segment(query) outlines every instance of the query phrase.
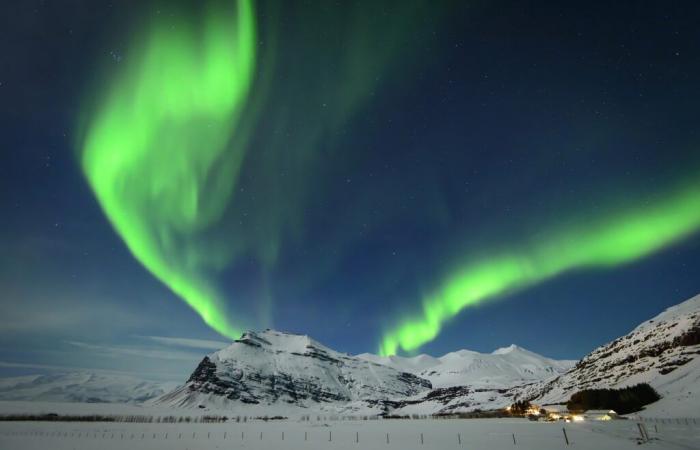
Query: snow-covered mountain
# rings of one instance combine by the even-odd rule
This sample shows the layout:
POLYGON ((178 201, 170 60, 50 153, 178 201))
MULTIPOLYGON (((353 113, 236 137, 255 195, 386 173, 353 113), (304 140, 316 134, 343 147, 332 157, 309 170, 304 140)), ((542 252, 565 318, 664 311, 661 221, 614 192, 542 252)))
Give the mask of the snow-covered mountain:
POLYGON ((305 336, 269 330, 260 333, 248 332, 230 346, 204 358, 185 385, 157 399, 156 403, 171 406, 218 408, 252 407, 283 414, 291 408, 332 411, 342 413, 436 414, 501 409, 518 400, 531 400, 538 404, 565 403, 575 392, 590 388, 619 388, 647 381, 664 397, 647 409, 662 409, 665 416, 670 410, 691 411, 700 404, 700 295, 667 310, 636 328, 631 333, 595 350, 579 362, 553 360, 513 345, 486 354, 465 350, 450 353, 438 358, 426 355, 411 357, 382 357, 370 354, 352 356, 334 351, 305 336))
POLYGON ((488 356, 463 350, 436 359, 424 354, 414 358, 389 357, 384 359, 373 355, 360 355, 364 358, 401 368, 430 380, 435 388, 430 392, 387 404, 392 414, 433 414, 495 409, 503 408, 518 400, 530 400, 538 404, 566 403, 574 393, 584 389, 599 388, 619 388, 647 382, 658 391, 663 398, 646 408, 646 414, 661 416, 695 416, 700 405, 700 295, 666 310, 652 319, 641 324, 628 334, 595 350, 574 365, 572 361, 553 361, 514 346, 497 350, 488 356))
POLYGON ((204 358, 185 385, 159 398, 156 403, 175 406, 230 407, 245 405, 255 405, 259 407, 270 405, 299 407, 330 405, 343 406, 353 402, 403 398, 427 391, 431 388, 430 382, 412 374, 332 350, 308 337, 271 330, 260 332, 247 332, 231 345, 204 358))
POLYGON ((577 363, 573 369, 551 381, 530 386, 524 389, 522 395, 542 404, 566 402, 573 393, 585 389, 626 387, 640 383, 648 383, 658 391, 663 398, 650 407, 654 409, 677 409, 680 404, 692 405, 696 412, 700 409, 700 294, 665 311, 652 319, 643 323, 626 335, 596 349, 577 363))
POLYGON ((438 358, 423 354, 415 357, 404 357, 396 356, 382 357, 371 354, 360 354, 360 358, 386 365, 417 375, 430 381, 434 387, 432 391, 420 394, 407 399, 385 402, 383 406, 386 412, 399 415, 422 414, 440 414, 505 408, 516 400, 524 387, 555 378, 573 367, 576 361, 550 359, 512 344, 508 347, 498 349, 491 353, 482 353, 466 350, 452 352, 438 358))
POLYGON ((14 377, 0 378, 0 400, 23 401, 75 402, 86 403, 139 403, 155 398, 175 388, 177 383, 160 383, 127 376, 98 374, 83 372, 46 375, 33 375, 14 377))
POLYGON ((474 388, 508 388, 546 379, 563 373, 573 367, 576 361, 550 359, 512 344, 487 354, 462 349, 437 358, 422 354, 411 358, 396 356, 382 357, 368 353, 357 355, 363 359, 389 366, 402 371, 408 372, 429 380, 435 388, 444 388, 467 385, 474 388))

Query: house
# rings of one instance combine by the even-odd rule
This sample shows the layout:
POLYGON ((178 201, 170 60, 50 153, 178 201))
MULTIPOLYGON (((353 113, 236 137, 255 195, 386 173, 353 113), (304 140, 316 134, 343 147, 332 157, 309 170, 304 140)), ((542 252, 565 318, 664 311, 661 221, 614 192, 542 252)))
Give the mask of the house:
POLYGON ((588 410, 583 413, 583 417, 587 420, 613 420, 619 418, 617 413, 613 410, 588 410))
POLYGON ((548 420, 571 420, 571 414, 568 410, 566 405, 549 405, 541 407, 546 411, 548 420))

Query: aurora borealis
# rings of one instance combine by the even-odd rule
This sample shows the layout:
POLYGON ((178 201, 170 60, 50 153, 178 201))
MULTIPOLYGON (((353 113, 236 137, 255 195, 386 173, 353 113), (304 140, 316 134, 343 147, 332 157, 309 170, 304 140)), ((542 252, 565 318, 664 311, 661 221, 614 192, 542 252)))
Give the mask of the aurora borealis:
POLYGON ((81 160, 86 176, 107 216, 133 254, 149 271, 189 304, 214 330, 232 339, 239 335, 218 294, 202 275, 205 270, 225 264, 226 256, 222 249, 200 244, 197 233, 220 218, 233 189, 246 148, 240 139, 237 146, 228 146, 233 133, 245 133, 236 125, 250 90, 255 63, 255 26, 251 1, 238 1, 235 16, 225 8, 209 9, 199 29, 193 27, 191 18, 155 20, 135 58, 113 82, 88 131, 81 160))
MULTIPOLYGON (((76 0, 65 5, 17 6, 6 14, 11 41, 0 44, 9 62, 0 76, 7 136, 0 163, 0 233, 6 248, 0 260, 0 284, 6 294, 3 338, 33 361, 56 365, 77 353, 65 343, 76 341, 125 346, 142 344, 140 336, 229 340, 248 329, 273 328, 307 334, 342 351, 391 354, 442 353, 460 348, 487 351, 514 343, 552 357, 575 358, 664 308, 700 292, 700 153, 695 110, 700 97, 696 74, 700 68, 700 9, 686 5, 599 5, 582 2, 545 4, 402 1, 313 2, 250 0, 109 2, 76 0)), ((116 362, 99 356, 98 363, 111 368, 116 362)), ((23 359, 8 349, 1 359, 23 359)))
POLYGON ((617 212, 606 217, 583 220, 571 229, 553 230, 545 241, 531 244, 513 255, 498 256, 455 270, 447 279, 437 292, 424 300, 422 319, 410 319, 384 337, 379 353, 385 355, 393 355, 400 348, 406 351, 412 351, 437 337, 444 322, 458 314, 462 309, 486 301, 502 293, 540 282, 566 271, 581 268, 612 267, 644 257, 700 229, 700 185, 692 184, 676 192, 668 194, 657 204, 645 204, 621 213, 617 212))

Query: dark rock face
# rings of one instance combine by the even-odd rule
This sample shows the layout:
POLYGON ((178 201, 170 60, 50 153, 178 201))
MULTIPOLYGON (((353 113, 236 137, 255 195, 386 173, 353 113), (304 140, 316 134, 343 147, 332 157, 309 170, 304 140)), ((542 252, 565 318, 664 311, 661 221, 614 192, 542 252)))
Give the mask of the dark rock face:
MULTIPOLYGON (((245 403, 257 404, 263 401, 273 403, 282 400, 288 403, 294 403, 300 400, 310 400, 316 402, 344 402, 351 401, 349 397, 326 391, 322 387, 308 381, 295 379, 289 374, 281 373, 274 375, 266 375, 255 372, 244 373, 240 371, 227 374, 224 378, 217 376, 217 366, 206 356, 195 370, 188 380, 188 389, 192 392, 210 393, 222 396, 232 400, 239 400, 245 403)), ((259 345, 247 340, 246 345, 259 345)))
POLYGON ((484 396, 489 403, 485 409, 496 409, 494 402, 499 403, 501 408, 513 402, 518 392, 519 387, 498 389, 492 388, 476 388, 469 386, 453 386, 455 387, 436 388, 419 397, 402 400, 386 400, 374 402, 367 402, 372 406, 380 406, 384 415, 403 414, 402 408, 422 404, 431 404, 425 410, 437 415, 461 412, 468 408, 472 410, 479 410, 483 403, 484 396))
MULTIPOLYGON (((398 380, 407 384, 408 385, 421 387, 427 389, 431 389, 432 385, 430 381, 427 380, 406 372, 400 372, 397 378, 398 380)), ((418 390, 414 393, 416 393, 420 390, 418 390)))
POLYGON ((209 382, 215 379, 216 365, 212 363, 209 357, 205 356, 187 381, 195 383, 204 383, 209 382))

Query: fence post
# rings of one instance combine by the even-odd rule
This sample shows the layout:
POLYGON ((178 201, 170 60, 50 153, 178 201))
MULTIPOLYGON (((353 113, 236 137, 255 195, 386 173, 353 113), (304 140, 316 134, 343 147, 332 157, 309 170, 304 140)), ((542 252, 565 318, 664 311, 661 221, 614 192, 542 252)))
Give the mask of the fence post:
MULTIPOLYGON (((227 432, 225 432, 224 435, 224 440, 226 440, 227 434, 227 432)), ((167 439, 167 435, 166 433, 166 437, 167 439)))
POLYGON ((281 440, 284 441, 284 431, 282 431, 282 436, 281 440))
POLYGON ((260 435, 260 440, 262 440, 262 436, 263 434, 261 430, 260 435))
POLYGON ((650 440, 648 432, 645 424, 642 424, 642 430, 643 430, 646 441, 648 441, 650 440))
POLYGON ((308 432, 306 430, 305 433, 304 440, 307 441, 307 436, 308 432))
POLYGON ((424 443, 423 433, 421 431, 420 435, 421 445, 425 444, 424 443))
POLYGON ((514 433, 512 434, 513 444, 516 445, 517 445, 516 443, 516 439, 514 433))
POLYGON ((648 437, 645 434, 642 424, 638 422, 637 425, 643 442, 644 442, 648 441, 648 437))
POLYGON ((389 437, 389 433, 386 433, 386 442, 388 445, 390 441, 389 437))
POLYGON ((457 434, 458 440, 458 445, 462 446, 461 445, 461 437, 460 433, 457 434))
POLYGON ((333 432, 329 431, 329 442, 332 441, 332 433, 333 432))
POLYGON ((569 441, 565 428, 562 428, 565 440, 567 446, 569 445, 569 441))

